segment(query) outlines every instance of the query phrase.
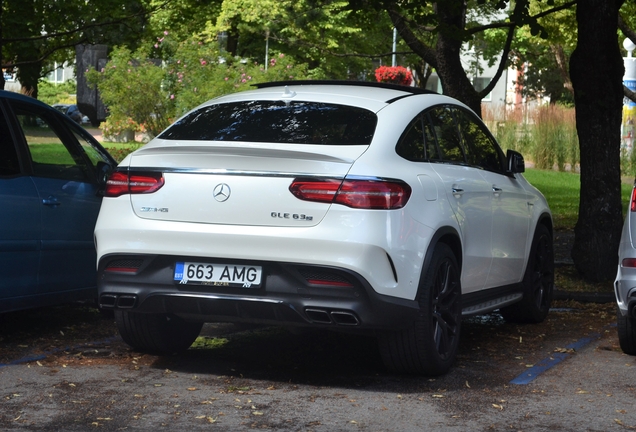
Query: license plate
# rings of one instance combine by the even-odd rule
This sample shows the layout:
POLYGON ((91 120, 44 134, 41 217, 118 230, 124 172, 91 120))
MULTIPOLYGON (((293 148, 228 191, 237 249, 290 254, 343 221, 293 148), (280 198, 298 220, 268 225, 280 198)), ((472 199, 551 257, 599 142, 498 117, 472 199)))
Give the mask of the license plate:
POLYGON ((175 266, 174 280, 180 284, 190 284, 255 288, 261 285, 262 267, 258 266, 227 264, 206 263, 192 262, 177 262, 175 266))

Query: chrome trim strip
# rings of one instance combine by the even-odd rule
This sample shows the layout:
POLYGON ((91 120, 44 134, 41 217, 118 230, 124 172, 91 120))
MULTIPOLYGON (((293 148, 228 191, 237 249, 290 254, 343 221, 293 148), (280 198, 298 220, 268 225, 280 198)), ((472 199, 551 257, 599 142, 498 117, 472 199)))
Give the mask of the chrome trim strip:
POLYGON ((168 297, 195 298, 205 300, 225 300, 240 301, 253 302, 275 304, 284 304, 283 300, 271 299, 249 297, 235 296, 226 295, 210 294, 177 293, 156 293, 155 295, 162 297, 168 297))
POLYGON ((301 177, 324 178, 344 178, 345 175, 308 173, 296 172, 285 172, 263 171, 251 171, 224 169, 212 169, 190 168, 156 167, 121 167, 120 171, 131 171, 154 172, 190 174, 215 175, 238 176, 263 177, 301 177))
POLYGON ((171 173, 192 174, 215 175, 238 176, 265 177, 292 178, 303 177, 314 178, 337 179, 358 180, 391 181, 402 181, 398 179, 373 176, 350 175, 344 174, 326 174, 295 172, 254 171, 235 170, 227 169, 212 169, 190 168, 156 167, 121 167, 117 169, 123 172, 133 171, 138 172, 154 172, 171 173))

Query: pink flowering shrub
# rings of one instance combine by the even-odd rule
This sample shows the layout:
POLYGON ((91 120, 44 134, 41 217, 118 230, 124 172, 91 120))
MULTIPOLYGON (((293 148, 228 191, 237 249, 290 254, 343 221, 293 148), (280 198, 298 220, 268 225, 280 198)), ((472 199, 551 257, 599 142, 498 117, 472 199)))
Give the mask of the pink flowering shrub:
POLYGON ((412 73, 404 67, 400 66, 382 66, 377 68, 375 72, 375 77, 378 82, 390 83, 408 86, 412 85, 413 79, 412 73))

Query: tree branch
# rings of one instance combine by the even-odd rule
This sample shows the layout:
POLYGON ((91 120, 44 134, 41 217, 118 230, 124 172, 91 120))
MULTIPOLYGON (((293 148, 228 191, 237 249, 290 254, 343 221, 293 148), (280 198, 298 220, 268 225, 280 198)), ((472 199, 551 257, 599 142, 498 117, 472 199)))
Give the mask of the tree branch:
POLYGON ((629 27, 620 14, 619 13, 618 22, 618 27, 626 37, 630 39, 635 45, 636 43, 636 32, 629 27))
POLYGON ((393 24, 402 38, 412 51, 427 62, 430 65, 435 68, 437 67, 437 59, 435 50, 425 44, 419 40, 407 24, 406 19, 400 14, 395 6, 395 2, 387 5, 386 9, 393 24))
POLYGON ((507 66, 508 58, 510 52, 511 46, 513 40, 516 27, 513 26, 508 29, 508 33, 507 37, 500 60, 498 68, 494 76, 489 83, 483 90, 478 93, 480 98, 484 98, 486 96, 492 91, 502 75, 507 66))

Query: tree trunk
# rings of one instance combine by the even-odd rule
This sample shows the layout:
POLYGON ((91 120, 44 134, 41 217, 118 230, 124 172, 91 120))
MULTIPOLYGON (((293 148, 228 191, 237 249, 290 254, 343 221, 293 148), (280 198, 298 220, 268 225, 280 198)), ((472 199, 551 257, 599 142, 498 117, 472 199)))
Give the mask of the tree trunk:
POLYGON ((595 282, 612 280, 616 274, 617 253, 620 240, 622 220, 620 162, 620 133, 622 117, 623 92, 622 83, 624 68, 617 38, 618 11, 623 0, 579 0, 577 8, 578 44, 571 57, 570 70, 574 93, 577 132, 579 137, 581 168, 581 184, 578 220, 575 227, 575 237, 572 254, 575 266, 585 279, 595 282))
POLYGON ((461 36, 463 31, 466 11, 464 0, 448 1, 438 2, 436 8, 439 24, 444 30, 439 32, 436 46, 437 72, 442 84, 444 94, 458 99, 466 104, 481 117, 481 98, 473 86, 461 62, 460 52, 463 42, 461 36))
POLYGON ((19 67, 16 76, 21 85, 21 93, 37 99, 38 95, 38 81, 39 81, 42 69, 42 62, 35 62, 37 63, 26 64, 19 67))

